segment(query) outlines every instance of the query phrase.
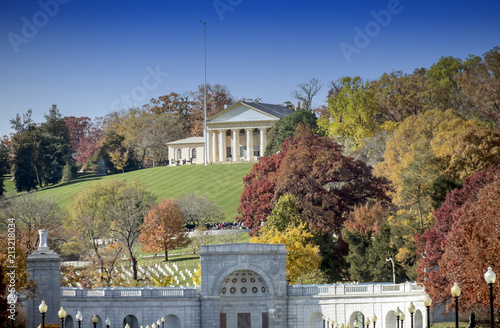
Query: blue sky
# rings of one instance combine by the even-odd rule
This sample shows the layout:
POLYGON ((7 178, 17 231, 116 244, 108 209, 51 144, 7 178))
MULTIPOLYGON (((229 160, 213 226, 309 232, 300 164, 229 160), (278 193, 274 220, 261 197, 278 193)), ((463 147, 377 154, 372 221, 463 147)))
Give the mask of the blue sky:
POLYGON ((53 0, 1 0, 0 6, 0 136, 12 132, 8 120, 32 108, 34 122, 42 122, 52 104, 57 104, 64 116, 103 116, 115 109, 135 104, 142 105, 150 99, 175 91, 180 93, 193 90, 203 82, 203 28, 199 20, 206 21, 207 39, 207 82, 226 84, 234 97, 261 98, 263 102, 274 103, 293 101, 291 94, 297 85, 315 77, 322 82, 323 88, 315 100, 316 105, 325 102, 329 82, 347 75, 375 79, 383 73, 398 70, 409 72, 418 67, 429 67, 442 56, 465 57, 470 54, 481 55, 500 43, 500 2, 496 0, 486 1, 436 1, 420 0, 361 1, 315 0, 310 1, 212 0, 205 1, 53 0))

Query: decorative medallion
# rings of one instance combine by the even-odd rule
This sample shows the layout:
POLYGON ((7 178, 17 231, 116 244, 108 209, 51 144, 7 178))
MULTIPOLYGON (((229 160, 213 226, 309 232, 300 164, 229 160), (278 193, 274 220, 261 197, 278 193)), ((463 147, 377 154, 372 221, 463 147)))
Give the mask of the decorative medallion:
POLYGON ((253 283, 255 283, 256 279, 255 281, 255 278, 251 278, 250 281, 253 283))
POLYGON ((259 277, 258 280, 260 282, 264 281, 262 279, 262 278, 259 277))
POLYGON ((237 278, 233 278, 232 281, 232 283, 236 283, 237 282, 237 278))
POLYGON ((252 290, 253 293, 257 293, 258 292, 258 288, 257 287, 253 287, 252 290))
POLYGON ((241 289, 241 293, 245 294, 247 292, 247 288, 246 287, 242 287, 241 289))
POLYGON ((246 281, 246 278, 242 278, 241 281, 243 283, 247 282, 246 281))
POLYGON ((222 293, 225 294, 226 292, 226 287, 223 287, 222 289, 222 293))
POLYGON ((279 266, 275 263, 270 263, 268 267, 268 270, 271 275, 273 275, 277 274, 279 270, 279 266))
POLYGON ((233 294, 236 292, 236 288, 235 287, 231 287, 230 289, 230 293, 233 294))
POLYGON ((262 287, 262 292, 265 293, 266 291, 265 287, 262 287))

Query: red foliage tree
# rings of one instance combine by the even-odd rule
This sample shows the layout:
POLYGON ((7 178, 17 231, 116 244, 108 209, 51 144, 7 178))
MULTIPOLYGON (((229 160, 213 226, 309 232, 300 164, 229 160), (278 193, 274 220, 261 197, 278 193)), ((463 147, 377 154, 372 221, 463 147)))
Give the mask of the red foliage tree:
POLYGON ((101 128, 88 117, 79 117, 69 116, 64 118, 70 134, 70 147, 73 152, 73 156, 76 161, 84 164, 87 160, 100 146, 100 141, 103 135, 101 128))
POLYGON ((434 212, 434 226, 429 230, 425 231, 423 235, 416 237, 417 245, 417 253, 422 256, 419 262, 417 270, 418 281, 423 284, 431 297, 438 303, 443 302, 449 299, 449 288, 453 284, 444 268, 439 265, 444 253, 445 254, 448 235, 457 218, 457 212, 467 203, 473 203, 477 202, 478 194, 487 184, 492 182, 500 173, 500 170, 492 168, 484 172, 478 172, 468 178, 464 179, 462 188, 451 191, 446 197, 445 201, 440 208, 434 212))
POLYGON ((283 151, 270 157, 263 157, 260 162, 253 167, 251 172, 244 178, 245 186, 241 199, 239 210, 241 216, 236 219, 241 222, 245 222, 249 228, 256 229, 267 217, 271 212, 274 203, 284 194, 291 194, 295 196, 297 207, 303 216, 308 219, 311 228, 321 233, 330 234, 334 232, 339 236, 342 223, 355 206, 370 200, 378 200, 384 203, 390 200, 386 193, 388 189, 387 179, 374 177, 369 167, 364 163, 342 155, 340 146, 331 139, 314 135, 311 131, 309 126, 300 124, 297 129, 293 138, 286 139, 282 147, 283 151))
MULTIPOLYGON (((457 282, 462 290, 460 301, 464 308, 474 308, 478 305, 488 306, 489 302, 489 294, 488 287, 484 280, 484 275, 489 265, 494 271, 499 272, 498 257, 500 250, 500 214, 498 210, 500 206, 500 174, 493 181, 480 190, 477 195, 477 201, 469 201, 453 213, 454 222, 448 234, 445 245, 445 251, 439 264, 449 282, 447 290, 451 287, 451 282, 457 282)), ((497 283, 494 289, 494 297, 497 308, 499 303, 500 290, 497 283)))
POLYGON ((283 156, 283 151, 270 157, 261 157, 258 163, 253 166, 250 173, 242 179, 245 185, 244 190, 240 199, 240 204, 238 208, 239 215, 236 220, 245 224, 247 228, 252 229, 250 233, 251 235, 255 234, 261 223, 266 221, 273 208, 272 204, 276 182, 275 176, 278 169, 280 167, 283 156))

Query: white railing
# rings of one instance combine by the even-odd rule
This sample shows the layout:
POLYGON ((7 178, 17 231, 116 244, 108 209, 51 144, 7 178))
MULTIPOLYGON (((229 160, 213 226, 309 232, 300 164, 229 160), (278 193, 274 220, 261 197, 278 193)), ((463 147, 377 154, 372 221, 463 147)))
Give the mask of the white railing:
POLYGON ((321 285, 288 285, 288 296, 305 296, 320 295, 324 296, 347 295, 355 295, 360 294, 369 295, 386 294, 417 293, 421 293, 425 289, 415 283, 394 284, 376 283, 372 284, 343 284, 321 285))

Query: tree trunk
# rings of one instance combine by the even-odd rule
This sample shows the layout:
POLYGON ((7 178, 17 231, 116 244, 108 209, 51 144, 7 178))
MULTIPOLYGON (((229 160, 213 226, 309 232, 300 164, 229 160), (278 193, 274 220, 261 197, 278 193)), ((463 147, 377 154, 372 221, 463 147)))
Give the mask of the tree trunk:
POLYGON ((168 262, 169 261, 168 256, 168 250, 169 249, 165 248, 165 261, 168 262))
POLYGON ((137 266, 137 260, 130 251, 129 255, 132 262, 133 276, 135 281, 139 280, 138 279, 137 266))

